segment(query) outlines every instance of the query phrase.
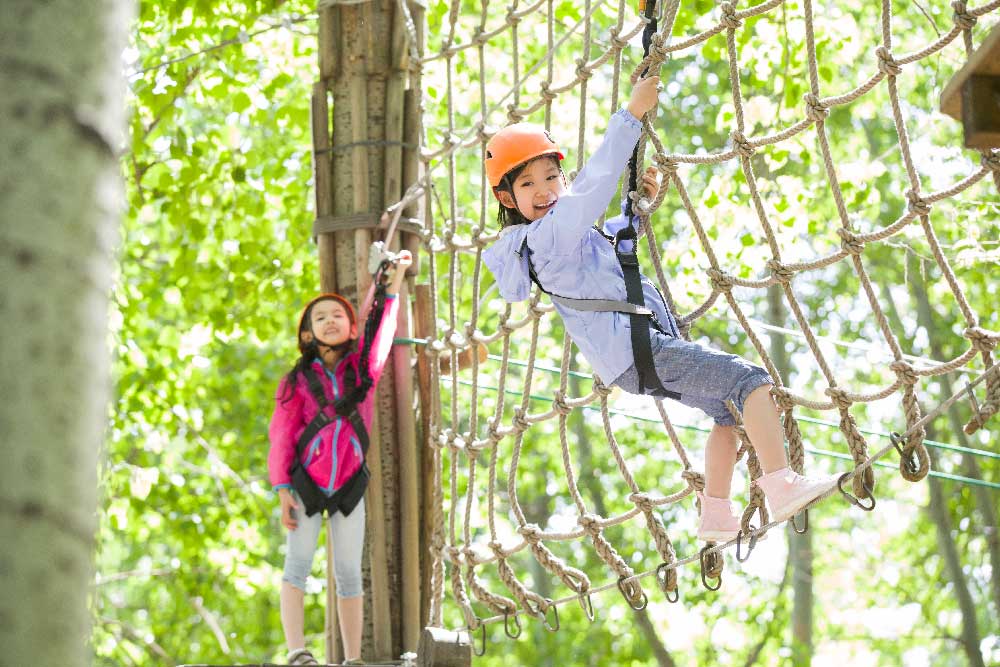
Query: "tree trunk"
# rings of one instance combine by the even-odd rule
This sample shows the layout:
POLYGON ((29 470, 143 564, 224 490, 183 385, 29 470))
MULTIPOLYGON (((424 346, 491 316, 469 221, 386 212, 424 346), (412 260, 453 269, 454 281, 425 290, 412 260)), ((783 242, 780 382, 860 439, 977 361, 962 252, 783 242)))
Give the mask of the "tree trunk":
POLYGON ((128 2, 6 1, 0 31, 0 247, 0 439, 7 454, 0 473, 0 665, 90 665, 85 647, 90 631, 87 597, 91 580, 97 494, 97 460, 107 417, 109 390, 107 312, 121 195, 115 148, 120 142, 124 107, 120 60, 129 17, 128 2))
MULTIPOLYGON (((317 235, 322 290, 337 292, 360 305, 371 282, 367 258, 372 241, 382 238, 375 227, 384 208, 400 199, 405 179, 415 178, 418 168, 419 123, 412 120, 419 107, 419 92, 408 75, 409 35, 399 3, 379 0, 357 4, 330 4, 320 9, 319 53, 320 77, 313 96, 317 215, 331 229, 317 235)), ((412 402, 411 359, 409 349, 396 348, 377 388, 368 462, 372 475, 366 498, 365 627, 362 654, 370 660, 389 661, 416 647, 422 626, 419 580, 420 573, 418 487, 415 475, 421 467, 412 402)), ((327 658, 333 662, 342 657, 333 596, 327 595, 327 658)), ((409 336, 408 288, 401 292, 398 336, 409 336)), ((417 24, 421 23, 420 6, 409 2, 417 24)), ((393 247, 410 243, 400 232, 393 241, 393 247)), ((328 591, 333 591, 332 565, 328 557, 328 591)))
MULTIPOLYGON (((792 632, 792 662, 796 665, 807 666, 811 664, 812 650, 813 618, 814 597, 813 592, 813 556, 811 531, 801 534, 796 533, 790 521, 787 528, 789 539, 789 566, 791 570, 793 587, 792 632)), ((772 331, 770 355, 777 370, 785 382, 790 382, 791 366, 788 353, 785 348, 786 336, 772 331)), ((785 326, 785 312, 782 299, 782 290, 777 286, 770 286, 768 290, 768 313, 769 323, 776 326, 785 326)))
MULTIPOLYGON (((976 506, 982 517, 982 533, 986 539, 993 575, 990 579, 990 594, 995 611, 994 618, 1000 618, 1000 538, 995 497, 989 489, 977 486, 970 489, 976 501, 976 506)), ((940 320, 934 313, 919 275, 915 279, 921 282, 915 291, 919 324, 926 329, 930 343, 930 356, 936 359, 945 359, 945 353, 941 345, 936 323, 940 320)), ((961 446, 970 447, 970 442, 964 431, 964 422, 959 413, 958 404, 954 404, 947 409, 951 437, 961 446)), ((982 473, 974 456, 962 453, 962 468, 965 475, 972 478, 981 479, 982 473)), ((938 376, 942 397, 954 395, 954 388, 949 375, 938 376)))

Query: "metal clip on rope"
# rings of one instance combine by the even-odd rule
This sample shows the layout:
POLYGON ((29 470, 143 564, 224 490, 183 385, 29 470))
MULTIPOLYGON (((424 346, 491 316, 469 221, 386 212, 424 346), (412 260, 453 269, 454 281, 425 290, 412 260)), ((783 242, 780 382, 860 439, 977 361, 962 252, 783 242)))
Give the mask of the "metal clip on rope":
POLYGON ((648 604, 648 597, 645 592, 636 582, 634 577, 629 577, 621 576, 617 583, 619 589, 626 601, 633 610, 640 611, 646 608, 648 604), (637 597, 635 589, 638 586, 638 591, 641 595, 641 602, 634 602, 637 597))
POLYGON ((516 639, 521 635, 522 629, 519 618, 518 613, 512 613, 509 611, 504 611, 504 627, 506 635, 511 639, 516 639), (509 622, 512 617, 517 632, 512 632, 511 627, 509 622))
POLYGON ((905 436, 894 431, 890 433, 890 441, 900 456, 901 464, 910 475, 915 476, 920 472, 920 462, 917 457, 915 449, 911 449, 908 455, 904 452, 903 447, 906 441, 905 436))
POLYGON ((679 600, 679 590, 676 579, 676 568, 671 569, 669 563, 663 562, 657 568, 655 575, 659 586, 663 592, 668 602, 675 603, 679 600), (673 582, 670 581, 671 577, 671 573, 673 573, 673 582), (673 583, 672 589, 669 585, 673 583))
POLYGON ((793 529, 796 534, 804 534, 809 530, 808 508, 800 513, 803 517, 804 524, 800 530, 796 520, 799 514, 793 515, 790 521, 793 529))
POLYGON ((742 529, 738 532, 736 540, 736 558, 738 562, 742 563, 748 560, 758 541, 757 529, 752 526, 751 525, 749 535, 749 540, 746 553, 742 555, 742 541, 746 534, 742 529))
POLYGON ((871 501, 871 505, 866 505, 859 499, 843 488, 843 482, 853 473, 845 473, 839 477, 837 482, 838 488, 844 497, 852 504, 867 512, 871 511, 875 508, 876 500, 873 494, 873 490, 865 478, 863 473, 861 478, 863 487, 868 497, 871 501))
POLYGON ((710 591, 716 591, 720 589, 722 584, 722 577, 720 572, 717 583, 713 586, 708 583, 707 570, 714 569, 711 566, 716 564, 721 555, 717 552, 708 553, 709 549, 714 548, 715 543, 709 543, 700 550, 699 556, 701 571, 701 576, 702 582, 705 588, 710 591))
POLYGON ((476 657, 481 657, 485 655, 486 651, 486 628, 484 623, 477 617, 475 618, 476 626, 474 629, 471 624, 467 626, 467 630, 472 650, 476 657), (481 631, 480 646, 480 650, 477 650, 475 640, 473 639, 473 635, 477 630, 481 631))

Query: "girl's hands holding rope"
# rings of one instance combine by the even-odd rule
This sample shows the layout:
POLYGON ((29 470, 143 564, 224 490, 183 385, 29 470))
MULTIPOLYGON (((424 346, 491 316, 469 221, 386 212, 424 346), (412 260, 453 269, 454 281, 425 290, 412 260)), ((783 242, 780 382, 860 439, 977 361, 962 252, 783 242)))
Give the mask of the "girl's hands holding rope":
POLYGON ((658 169, 654 166, 649 166, 644 172, 641 179, 641 188, 642 194, 649 200, 654 200, 659 190, 658 176, 659 174, 658 169))
POLYGON ((295 501, 289 490, 283 487, 278 490, 281 512, 281 523, 289 530, 295 530, 297 527, 297 521, 293 511, 301 508, 295 501))
POLYGON ((394 263, 395 267, 387 292, 389 294, 398 294, 407 269, 412 263, 413 259, 411 253, 407 250, 402 250, 396 255, 394 263))
POLYGON ((653 75, 639 81, 635 84, 627 109, 637 120, 641 120, 644 115, 655 106, 658 100, 658 94, 660 77, 653 75))

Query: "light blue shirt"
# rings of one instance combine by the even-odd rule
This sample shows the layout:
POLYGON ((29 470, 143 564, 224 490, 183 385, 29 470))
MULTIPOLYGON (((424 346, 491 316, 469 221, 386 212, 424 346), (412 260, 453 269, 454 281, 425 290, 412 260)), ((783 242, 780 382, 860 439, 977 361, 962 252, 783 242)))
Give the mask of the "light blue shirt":
MULTIPOLYGON (((538 279, 547 292, 570 298, 627 300, 623 272, 612 245, 593 225, 607 209, 617 189, 619 180, 641 133, 641 124, 626 110, 620 109, 611 118, 602 143, 552 209, 533 223, 505 227, 496 243, 483 252, 483 260, 495 277, 501 296, 509 302, 523 301, 530 296, 531 282, 528 270, 528 253, 538 279), (526 238, 529 252, 518 254, 526 238)), ((630 316, 626 313, 581 311, 555 304, 572 339, 604 382, 611 383, 634 364, 630 328, 630 316)), ((662 297, 650 281, 642 277, 645 304, 665 326, 670 321, 662 297)), ((604 231, 612 236, 626 224, 624 213, 605 222, 604 231)))

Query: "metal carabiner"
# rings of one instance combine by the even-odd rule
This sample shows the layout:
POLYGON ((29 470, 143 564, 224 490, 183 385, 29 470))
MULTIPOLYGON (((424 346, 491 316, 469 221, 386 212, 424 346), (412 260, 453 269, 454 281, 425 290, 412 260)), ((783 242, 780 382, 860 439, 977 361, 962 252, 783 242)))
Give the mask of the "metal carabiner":
POLYGON ((745 555, 741 554, 743 537, 747 534, 741 529, 738 533, 736 539, 736 558, 738 562, 742 563, 748 560, 756 545, 758 540, 756 529, 752 525, 749 534, 749 543, 745 555))
POLYGON ((718 576, 718 582, 714 587, 708 583, 706 572, 706 559, 709 558, 715 559, 720 557, 717 551, 710 554, 706 553, 715 545, 707 545, 700 550, 699 554, 701 570, 701 577, 704 587, 710 591, 716 591, 720 589, 722 584, 722 579, 721 572, 718 576))
POLYGON ((806 509, 801 512, 802 517, 803 515, 804 523, 803 528, 800 530, 796 520, 798 514, 791 516, 791 524, 793 529, 796 534, 805 534, 809 528, 808 509, 806 509))
POLYGON ((478 626, 474 629, 471 625, 467 625, 467 629, 472 649, 476 657, 481 657, 485 655, 486 649, 486 630, 485 625, 479 618, 475 618, 478 626), (476 643, 473 638, 473 633, 477 630, 481 630, 481 637, 480 642, 481 650, 476 650, 476 643))
POLYGON ((664 594, 668 602, 675 603, 679 600, 679 589, 677 585, 676 567, 671 567, 671 564, 664 562, 657 567, 656 574, 657 583, 664 594), (671 590, 674 594, 671 598, 671 590))
POLYGON ((557 605, 550 598, 546 598, 545 601, 546 605, 546 609, 542 618, 543 626, 547 630, 551 632, 557 632, 560 628, 560 623, 557 605), (553 612, 554 620, 554 625, 548 622, 548 611, 550 608, 553 612))
POLYGON ((641 602, 637 603, 634 600, 635 596, 634 581, 634 577, 629 577, 621 576, 617 583, 619 589, 629 605, 633 610, 640 611, 646 608, 648 604, 648 597, 639 585, 638 590, 641 595, 641 602), (629 585, 630 591, 625 591, 626 581, 630 582, 629 585))
POLYGON ((504 612, 504 627, 506 635, 511 639, 518 639, 522 631, 522 627, 520 623, 519 617, 516 612, 512 613, 509 610, 504 612), (509 621, 513 618, 516 629, 516 633, 511 632, 509 621))
POLYGON ((871 511, 875 508, 876 500, 873 494, 873 490, 862 473, 862 486, 871 502, 870 506, 863 504, 862 501, 844 489, 842 484, 851 473, 845 473, 839 477, 837 482, 838 488, 845 498, 854 505, 867 512, 871 511))

